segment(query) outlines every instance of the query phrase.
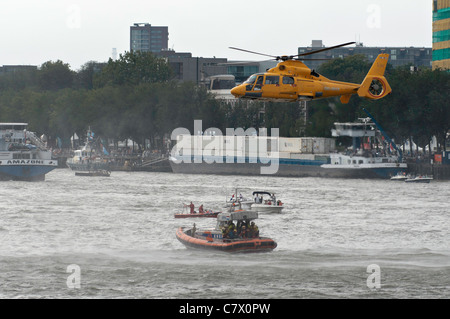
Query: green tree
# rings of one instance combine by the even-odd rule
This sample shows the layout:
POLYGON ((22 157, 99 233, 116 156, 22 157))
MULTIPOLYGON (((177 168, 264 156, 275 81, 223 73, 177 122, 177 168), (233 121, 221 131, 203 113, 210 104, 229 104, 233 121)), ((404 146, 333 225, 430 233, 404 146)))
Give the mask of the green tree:
POLYGON ((55 62, 49 61, 42 64, 37 73, 37 79, 38 85, 41 90, 59 90, 65 88, 71 88, 73 84, 75 72, 71 70, 69 64, 65 64, 60 59, 55 62))
POLYGON ((132 51, 120 55, 119 59, 115 60, 109 59, 107 64, 98 75, 94 76, 94 87, 102 87, 106 85, 135 85, 143 83, 166 82, 172 78, 172 70, 165 59, 156 57, 152 52, 132 51))

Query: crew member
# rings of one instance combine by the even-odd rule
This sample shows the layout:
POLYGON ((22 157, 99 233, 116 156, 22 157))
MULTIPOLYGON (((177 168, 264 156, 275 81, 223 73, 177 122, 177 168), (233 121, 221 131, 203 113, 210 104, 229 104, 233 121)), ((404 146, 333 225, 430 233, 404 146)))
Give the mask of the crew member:
POLYGON ((257 225, 256 227, 256 224, 252 221, 250 225, 250 237, 253 238, 259 237, 259 229, 257 225))

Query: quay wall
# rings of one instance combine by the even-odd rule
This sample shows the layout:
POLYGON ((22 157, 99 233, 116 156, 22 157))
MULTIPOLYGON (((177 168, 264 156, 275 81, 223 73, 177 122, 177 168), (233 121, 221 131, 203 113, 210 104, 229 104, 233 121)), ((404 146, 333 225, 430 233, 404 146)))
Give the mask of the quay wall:
POLYGON ((450 180, 450 165, 435 164, 421 163, 408 163, 408 173, 414 174, 417 175, 433 175, 433 179, 438 180, 450 180))

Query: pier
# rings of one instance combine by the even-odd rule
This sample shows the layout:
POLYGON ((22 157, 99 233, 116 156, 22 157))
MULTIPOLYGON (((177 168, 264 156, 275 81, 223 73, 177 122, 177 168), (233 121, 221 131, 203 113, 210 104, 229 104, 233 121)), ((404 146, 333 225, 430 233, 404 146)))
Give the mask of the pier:
POLYGON ((434 180, 450 180, 450 165, 441 164, 421 163, 408 163, 408 173, 415 175, 432 175, 434 180))

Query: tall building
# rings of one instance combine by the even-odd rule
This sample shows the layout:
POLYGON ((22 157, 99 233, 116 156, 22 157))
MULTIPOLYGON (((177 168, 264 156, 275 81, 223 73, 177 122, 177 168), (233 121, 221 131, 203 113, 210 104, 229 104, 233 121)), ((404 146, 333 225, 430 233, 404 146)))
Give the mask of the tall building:
POLYGON ((182 81, 192 81, 199 84, 204 83, 206 79, 212 76, 220 74, 226 74, 227 68, 226 64, 228 59, 224 58, 215 58, 192 57, 192 54, 188 52, 176 52, 172 50, 165 50, 155 55, 168 59, 167 60, 169 65, 173 70, 175 79, 182 81))
POLYGON ((130 51, 142 51, 147 52, 158 53, 164 50, 168 49, 168 26, 152 26, 148 23, 136 23, 130 27, 130 51))
POLYGON ((432 65, 433 69, 439 68, 444 69, 450 70, 450 0, 433 0, 433 60, 432 65))
MULTIPOLYGON (((321 52, 304 58, 321 59, 325 59, 344 58, 351 55, 360 54, 365 55, 370 63, 374 62, 379 53, 386 53, 390 54, 389 63, 394 67, 405 65, 410 65, 416 67, 431 67, 432 57, 432 48, 418 47, 366 47, 361 43, 357 43, 356 46, 341 47, 328 51, 321 52)), ((311 47, 298 47, 298 54, 304 53, 310 51, 321 49, 327 47, 322 44, 322 40, 313 40, 311 47)), ((317 69, 324 61, 305 60, 304 63, 311 69, 317 69)))

